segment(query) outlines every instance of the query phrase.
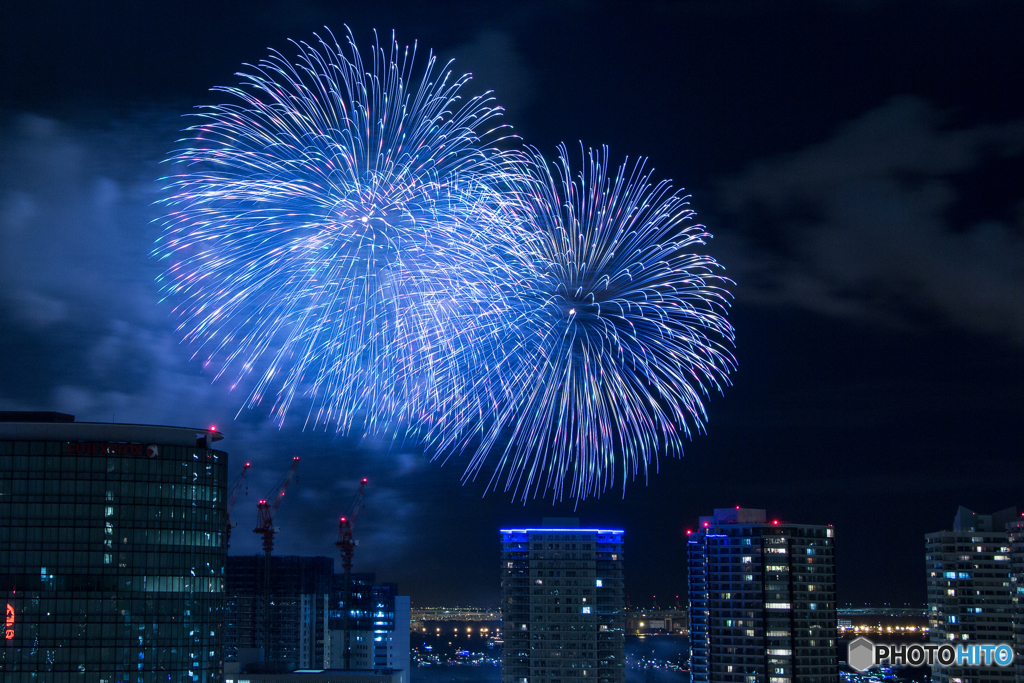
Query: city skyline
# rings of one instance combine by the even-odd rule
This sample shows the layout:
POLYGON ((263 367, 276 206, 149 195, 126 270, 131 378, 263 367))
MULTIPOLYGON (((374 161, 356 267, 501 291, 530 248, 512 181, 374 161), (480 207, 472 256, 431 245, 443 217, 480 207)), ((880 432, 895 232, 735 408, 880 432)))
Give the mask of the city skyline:
POLYGON ((1015 425, 1024 413, 1024 273, 1024 189, 1024 97, 1013 84, 1024 63, 1013 39, 1024 29, 1024 9, 1010 3, 791 3, 766 9, 753 2, 599 5, 525 3, 512 7, 460 4, 451 12, 418 3, 339 8, 310 0, 286 11, 273 3, 82 8, 46 3, 9 4, 0 23, 0 350, 0 410, 57 410, 83 421, 215 426, 224 434, 231 481, 249 460, 248 491, 235 506, 231 554, 258 554, 255 505, 299 455, 303 462, 279 514, 275 554, 336 556, 337 520, 366 476, 366 515, 356 523, 355 570, 389 577, 419 604, 496 604, 494 529, 537 524, 544 516, 575 516, 587 525, 626 529, 629 540, 626 592, 635 606, 685 598, 685 533, 706 510, 726 506, 767 508, 783 520, 835 526, 837 604, 925 603, 920 539, 946 524, 958 504, 986 512, 1014 505, 1024 478, 1015 425), (521 505, 501 491, 483 496, 486 481, 459 483, 464 462, 428 463, 416 450, 303 431, 297 418, 276 429, 266 406, 236 414, 244 397, 206 375, 177 339, 169 307, 158 303, 157 264, 147 257, 157 233, 156 180, 192 106, 219 101, 209 87, 235 84, 234 71, 327 25, 339 33, 346 22, 364 45, 374 28, 456 60, 507 107, 506 121, 547 155, 559 143, 610 146, 613 159, 648 155, 656 175, 692 192, 692 206, 715 237, 710 249, 734 280, 738 369, 724 395, 710 397, 707 434, 695 434, 682 460, 661 460, 656 473, 578 505, 538 500, 521 505))

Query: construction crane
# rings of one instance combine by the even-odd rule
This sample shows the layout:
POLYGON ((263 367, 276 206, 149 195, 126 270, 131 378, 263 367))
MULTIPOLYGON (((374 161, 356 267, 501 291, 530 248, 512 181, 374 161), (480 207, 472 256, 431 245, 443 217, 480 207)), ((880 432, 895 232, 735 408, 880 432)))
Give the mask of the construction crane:
POLYGON ((294 480, 300 458, 295 456, 291 466, 278 485, 265 499, 261 499, 258 503, 258 510, 257 527, 252 531, 261 535, 265 558, 263 575, 261 603, 262 615, 257 615, 256 623, 257 627, 257 645, 267 646, 267 630, 270 614, 271 580, 271 558, 274 542, 274 536, 278 530, 273 527, 273 517, 282 502, 289 484, 294 480))
POLYGON ((357 517, 364 512, 363 502, 364 488, 368 480, 364 477, 360 482, 357 493, 347 513, 340 518, 338 540, 335 545, 340 550, 343 570, 343 603, 342 622, 344 633, 344 669, 350 669, 351 649, 350 641, 351 589, 351 573, 354 550, 357 543, 353 538, 353 525, 357 517))
POLYGON ((247 472, 252 463, 246 462, 240 474, 235 481, 231 490, 226 509, 226 520, 225 549, 229 546, 231 530, 237 523, 232 524, 230 520, 230 515, 240 491, 247 472))
POLYGON ((262 536, 263 547, 268 566, 274 543, 274 537, 276 530, 273 526, 273 515, 279 507, 286 493, 288 486, 295 477, 300 458, 296 456, 293 460, 292 465, 276 488, 265 499, 261 499, 258 503, 258 512, 257 527, 252 531, 262 536))

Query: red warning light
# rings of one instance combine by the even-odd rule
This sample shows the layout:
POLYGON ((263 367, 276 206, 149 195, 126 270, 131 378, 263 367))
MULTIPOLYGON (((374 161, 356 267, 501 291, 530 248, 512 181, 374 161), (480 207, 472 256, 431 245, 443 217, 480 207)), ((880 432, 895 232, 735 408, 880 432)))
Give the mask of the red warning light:
POLYGON ((211 425, 210 427, 210 431, 213 432, 217 431, 216 430, 216 426, 215 425, 211 425))
POLYGON ((293 456, 293 461, 297 461, 301 459, 297 456, 295 456, 294 458, 293 456))
POLYGON ((364 478, 361 480, 363 484, 367 483, 368 479, 366 478, 364 478))
POLYGON ((690 535, 692 533, 690 529, 687 529, 686 532, 687 535, 690 535))
POLYGON ((735 506, 738 511, 740 508, 740 506, 738 505, 736 506, 735 506))
POLYGON ((346 521, 346 517, 341 517, 340 520, 341 522, 345 522, 346 521))
POLYGON ((704 522, 703 525, 705 527, 709 526, 708 525, 708 522, 704 522))
POLYGON ((778 520, 773 520, 773 525, 777 525, 779 523, 778 520))
POLYGON ((245 467, 247 468, 251 466, 251 463, 247 462, 246 464, 245 462, 245 467))

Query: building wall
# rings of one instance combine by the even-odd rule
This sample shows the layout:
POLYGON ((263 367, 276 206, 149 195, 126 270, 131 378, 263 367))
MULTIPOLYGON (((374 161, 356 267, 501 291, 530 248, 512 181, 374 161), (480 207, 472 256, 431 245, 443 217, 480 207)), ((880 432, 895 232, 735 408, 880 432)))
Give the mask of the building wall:
MULTIPOLYGON (((410 597, 397 595, 397 585, 393 583, 374 584, 373 574, 353 575, 353 583, 349 642, 351 650, 349 663, 350 669, 382 669, 386 668, 408 670, 410 666, 410 597)), ((330 645, 331 656, 329 666, 336 669, 344 667, 345 633, 340 613, 331 618, 330 645)), ((336 604, 342 609, 341 575, 337 575, 335 583, 336 589, 336 604)))
POLYGON ((226 453, 196 445, 196 430, 82 423, 21 425, 0 423, 0 574, 12 620, 0 651, 0 677, 7 683, 37 681, 93 683, 142 680, 187 681, 219 681, 222 650, 226 453), (155 434, 165 442, 147 441, 155 434))
POLYGON ((1013 618, 1013 640, 1015 652, 1014 667, 1016 681, 1024 681, 1024 521, 1016 522, 1007 524, 1009 545, 1011 552, 1010 582, 1011 594, 1011 606, 1013 618))
POLYGON ((232 556, 227 558, 227 567, 225 623, 225 661, 236 662, 239 649, 264 648, 264 663, 281 665, 288 668, 327 666, 327 621, 333 571, 333 559, 325 557, 271 556, 271 592, 270 611, 267 617, 263 616, 263 583, 265 556, 232 556))
POLYGON ((604 683, 617 683, 625 680, 624 634, 623 531, 579 528, 560 529, 532 529, 502 530, 502 590, 504 651, 502 683, 564 683, 584 677, 604 683))
MULTIPOLYGON (((930 640, 937 643, 982 642, 1013 642, 1013 595, 1011 580, 1011 552, 1009 535, 1003 530, 983 531, 962 530, 938 532, 926 535, 926 569, 928 592, 930 640)), ((934 667, 933 680, 939 683, 961 679, 979 683, 1014 680, 1014 667, 934 667)))
POLYGON ((748 520, 754 511, 742 509, 738 522, 734 511, 728 519, 702 518, 700 530, 688 538, 691 662, 694 681, 786 683, 826 683, 837 678, 835 576, 832 527, 758 522, 748 520))

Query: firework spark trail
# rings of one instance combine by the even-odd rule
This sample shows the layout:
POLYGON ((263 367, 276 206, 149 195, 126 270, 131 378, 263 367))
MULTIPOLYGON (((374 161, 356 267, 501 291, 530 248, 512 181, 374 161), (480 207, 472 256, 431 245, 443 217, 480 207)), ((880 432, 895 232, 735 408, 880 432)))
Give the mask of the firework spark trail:
POLYGON ((343 433, 352 428, 353 419, 367 409, 374 413, 368 424, 387 426, 410 378, 396 376, 396 368, 413 368, 428 375, 431 363, 421 358, 395 357, 425 348, 422 339, 444 335, 424 327, 438 319, 428 308, 445 298, 444 292, 474 290, 480 258, 468 253, 478 241, 473 232, 487 226, 479 217, 491 176, 503 173, 501 157, 480 142, 490 133, 481 128, 500 113, 487 95, 460 102, 459 93, 469 78, 436 73, 432 55, 415 83, 415 49, 373 46, 371 63, 364 65, 350 33, 347 53, 334 40, 296 44, 300 57, 295 65, 277 52, 242 76, 242 87, 216 89, 242 102, 204 108, 187 146, 170 158, 185 170, 169 179, 165 231, 154 253, 173 262, 161 280, 164 296, 175 300, 184 338, 215 367, 215 375, 236 372, 233 386, 256 377, 248 406, 276 395, 273 413, 280 422, 299 396, 313 398, 306 423, 335 424, 343 433))
POLYGON ((465 481, 494 465, 488 488, 501 486, 523 499, 552 491, 554 499, 595 497, 614 485, 620 469, 623 484, 658 465, 658 457, 682 455, 682 440, 705 427, 704 399, 730 382, 733 330, 726 317, 730 296, 715 260, 698 252, 710 235, 695 223, 686 198, 666 182, 654 183, 643 162, 610 168, 607 150, 586 154, 575 176, 563 146, 553 167, 536 151, 497 151, 498 130, 484 130, 500 112, 487 94, 461 102, 458 95, 469 77, 436 72, 432 55, 418 72, 414 49, 375 45, 365 66, 350 33, 346 51, 331 37, 315 46, 299 42, 296 64, 275 52, 245 75, 238 88, 217 88, 237 102, 202 109, 185 148, 171 156, 182 172, 168 178, 164 232, 153 252, 170 263, 160 281, 165 298, 175 300, 180 332, 217 378, 228 372, 249 392, 246 407, 273 399, 272 415, 281 423, 297 401, 308 402, 306 424, 418 442, 435 458, 469 455, 465 481))
POLYGON ((574 179, 566 151, 562 146, 554 175, 540 154, 533 154, 532 177, 523 188, 523 221, 531 227, 530 254, 515 296, 504 299, 503 324, 485 330, 475 346, 486 349, 463 362, 478 398, 463 412, 446 414, 446 421, 427 430, 426 442, 437 458, 468 451, 473 454, 464 478, 474 479, 491 456, 497 459, 490 482, 523 498, 550 490, 558 500, 569 483, 569 496, 578 500, 599 494, 613 484, 620 466, 624 481, 657 466, 658 455, 682 455, 682 438, 702 429, 706 420, 702 399, 712 391, 721 391, 736 363, 727 347, 733 340, 733 329, 725 317, 730 299, 716 261, 693 250, 711 236, 695 223, 686 198, 665 182, 652 184, 642 161, 610 171, 606 151, 588 153, 583 171, 574 179))

